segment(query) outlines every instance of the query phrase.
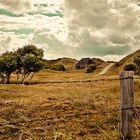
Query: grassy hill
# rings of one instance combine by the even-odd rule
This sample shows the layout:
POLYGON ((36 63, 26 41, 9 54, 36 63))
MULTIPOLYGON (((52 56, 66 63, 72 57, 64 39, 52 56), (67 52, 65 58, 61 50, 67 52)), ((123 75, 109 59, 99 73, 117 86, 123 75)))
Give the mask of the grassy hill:
POLYGON ((126 65, 132 63, 133 63, 135 57, 139 55, 140 55, 140 49, 134 52, 135 53, 129 54, 129 55, 125 57, 117 63, 117 67, 118 66, 122 68, 126 65))
POLYGON ((97 65, 101 65, 105 63, 106 62, 99 58, 92 58, 93 62, 97 65))
POLYGON ((59 59, 51 60, 46 60, 46 66, 48 67, 52 67, 54 65, 59 65, 60 64, 65 66, 63 67, 65 67, 67 71, 73 70, 75 65, 78 61, 78 60, 70 58, 57 58, 59 59))
MULTIPOLYGON (((62 65, 66 68, 66 71, 71 72, 79 72, 77 73, 81 72, 80 73, 85 71, 85 69, 80 70, 76 71, 75 70, 75 65, 78 61, 78 60, 71 58, 67 58, 63 57, 65 58, 60 58, 52 60, 45 60, 46 66, 46 68, 51 68, 52 66, 61 64, 62 65)), ((105 65, 106 67, 105 63, 106 64, 104 61, 98 58, 92 58, 93 62, 98 66, 97 72, 101 70, 105 65)))
POLYGON ((118 62, 117 61, 116 65, 113 66, 108 72, 108 74, 114 74, 112 75, 116 74, 119 74, 120 71, 122 71, 125 65, 133 63, 134 59, 136 56, 140 55, 140 49, 128 55, 118 62))

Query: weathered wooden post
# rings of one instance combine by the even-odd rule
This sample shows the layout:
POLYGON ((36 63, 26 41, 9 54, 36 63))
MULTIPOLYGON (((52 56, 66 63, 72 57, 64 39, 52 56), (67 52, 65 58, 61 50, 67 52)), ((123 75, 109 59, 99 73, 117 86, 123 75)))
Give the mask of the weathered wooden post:
POLYGON ((134 85, 134 81, 133 76, 134 78, 134 72, 130 71, 124 71, 120 73, 120 78, 121 94, 121 113, 120 120, 121 118, 120 127, 121 139, 124 140, 131 140, 132 138, 132 127, 133 111, 133 107, 134 97, 133 93, 134 85))

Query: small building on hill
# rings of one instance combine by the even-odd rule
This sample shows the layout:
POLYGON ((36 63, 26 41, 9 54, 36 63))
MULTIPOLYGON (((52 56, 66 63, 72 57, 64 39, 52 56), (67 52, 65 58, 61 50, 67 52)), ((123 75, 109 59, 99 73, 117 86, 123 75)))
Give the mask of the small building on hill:
POLYGON ((87 67, 88 65, 93 64, 94 64, 93 60, 89 58, 83 58, 79 61, 78 62, 75 66, 75 67, 78 71, 78 69, 83 69, 87 67))

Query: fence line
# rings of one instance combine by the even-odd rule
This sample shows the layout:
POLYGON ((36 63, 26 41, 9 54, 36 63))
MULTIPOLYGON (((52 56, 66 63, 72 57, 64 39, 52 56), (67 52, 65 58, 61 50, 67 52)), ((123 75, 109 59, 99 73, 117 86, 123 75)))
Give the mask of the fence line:
MULTIPOLYGON (((115 78, 101 79, 88 80, 84 80, 70 81, 55 81, 41 82, 30 82, 32 83, 25 82, 25 85, 29 85, 40 84, 59 84, 72 83, 88 83, 93 82, 106 81, 117 81, 123 79, 121 78, 117 77, 119 78, 115 78)), ((136 80, 140 79, 140 77, 135 77, 134 80, 136 80)), ((126 78, 122 78, 125 79, 132 79, 128 77, 126 78)))
MULTIPOLYGON (((41 121, 45 121, 49 119, 47 118, 31 118, 33 119, 27 118, 27 122, 7 122, 6 126, 7 124, 12 125, 23 124, 36 121, 36 122, 41 121)), ((136 111, 134 109, 140 109, 140 106, 135 106, 137 107, 130 108, 118 109, 110 111, 105 112, 106 114, 114 113, 120 111, 124 110, 128 110, 133 109, 133 111, 136 111)), ((98 113, 92 112, 89 113, 95 115, 100 114, 97 112, 98 113)), ((72 117, 76 115, 74 114, 72 115, 65 117, 67 118, 72 117)), ((85 114, 79 114, 82 115, 87 115, 85 114)), ((133 116, 135 115, 134 113, 133 116)), ((21 116, 21 113, 20 114, 21 116)), ((120 122, 121 122, 121 121, 120 120, 120 122)), ((104 112, 103 112, 103 113, 104 113, 104 112)))

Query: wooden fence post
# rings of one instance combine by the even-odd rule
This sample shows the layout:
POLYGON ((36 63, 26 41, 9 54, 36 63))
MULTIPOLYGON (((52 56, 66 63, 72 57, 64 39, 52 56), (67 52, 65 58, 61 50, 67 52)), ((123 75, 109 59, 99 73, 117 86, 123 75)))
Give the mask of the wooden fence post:
POLYGON ((120 118, 121 120, 120 125, 120 129, 121 139, 124 140, 131 140, 132 138, 132 127, 133 111, 133 107, 134 97, 133 93, 134 85, 134 81, 133 76, 134 78, 134 72, 130 71, 124 71, 120 73, 120 78, 121 94, 121 114, 120 118))

